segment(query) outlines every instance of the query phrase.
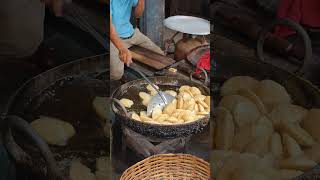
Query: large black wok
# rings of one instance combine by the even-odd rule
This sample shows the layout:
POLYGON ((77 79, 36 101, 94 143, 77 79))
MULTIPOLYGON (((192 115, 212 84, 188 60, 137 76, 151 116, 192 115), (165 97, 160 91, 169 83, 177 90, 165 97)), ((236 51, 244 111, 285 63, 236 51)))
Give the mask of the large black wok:
POLYGON ((43 73, 33 78, 21 86, 13 96, 11 97, 1 118, 1 123, 2 131, 5 135, 4 141, 7 149, 16 162, 18 168, 19 174, 17 174, 18 179, 31 179, 35 180, 52 179, 67 179, 69 172, 70 163, 73 158, 81 158, 82 162, 90 168, 95 168, 95 159, 102 156, 109 156, 110 139, 105 137, 101 122, 95 113, 92 107, 92 101, 95 96, 107 96, 109 89, 106 84, 108 79, 107 60, 108 54, 86 58, 71 62, 60 66, 43 73), (39 115, 45 115, 61 119, 72 124, 76 131, 76 135, 70 139, 67 146, 63 147, 53 146, 48 146, 35 132, 28 123, 39 117, 39 115))
MULTIPOLYGON (((178 125, 162 125, 146 123, 137 121, 127 117, 123 111, 119 107, 119 109, 113 104, 112 108, 119 120, 126 126, 141 134, 153 137, 162 138, 172 138, 189 136, 190 135, 201 132, 208 124, 209 119, 209 115, 194 122, 178 125)), ((127 98, 132 100, 135 104, 132 109, 128 109, 128 111, 134 111, 138 113, 146 108, 142 105, 141 100, 138 94, 141 91, 148 92, 146 88, 148 84, 144 79, 137 80, 131 81, 122 85, 117 89, 113 93, 111 97, 116 99, 127 98)), ((202 94, 209 95, 209 89, 205 86, 201 84, 188 80, 179 79, 172 77, 159 76, 150 78, 153 83, 159 86, 162 91, 167 90, 173 90, 177 91, 181 85, 185 85, 194 86, 199 88, 202 92, 202 94)))
MULTIPOLYGON (((217 68, 215 74, 211 78, 211 94, 215 100, 215 103, 219 103, 220 97, 219 89, 223 82, 232 77, 241 75, 244 76, 251 76, 261 80, 266 79, 270 79, 280 83, 286 88, 288 92, 292 97, 294 103, 302 106, 308 108, 320 108, 320 90, 310 82, 300 77, 293 73, 288 72, 284 70, 269 64, 253 59, 249 59, 244 57, 222 56, 217 53, 215 58, 217 61, 217 68)), ((319 167, 315 167, 315 169, 308 172, 295 179, 319 179, 319 167)), ((213 128, 214 126, 214 118, 211 119, 213 128)))

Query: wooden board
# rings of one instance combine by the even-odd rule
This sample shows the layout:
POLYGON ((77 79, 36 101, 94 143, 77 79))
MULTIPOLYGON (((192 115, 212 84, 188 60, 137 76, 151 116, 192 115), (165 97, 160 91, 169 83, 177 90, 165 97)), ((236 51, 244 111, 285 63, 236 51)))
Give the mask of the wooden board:
POLYGON ((174 60, 170 58, 159 54, 147 49, 138 46, 134 46, 130 48, 130 51, 132 51, 133 60, 137 61, 144 64, 157 70, 161 70, 175 63, 175 60, 174 60))

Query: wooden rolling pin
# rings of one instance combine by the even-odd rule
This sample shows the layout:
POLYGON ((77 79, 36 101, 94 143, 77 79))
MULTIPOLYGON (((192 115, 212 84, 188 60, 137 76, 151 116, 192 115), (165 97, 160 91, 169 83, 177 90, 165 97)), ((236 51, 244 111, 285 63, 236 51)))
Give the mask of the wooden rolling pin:
POLYGON ((133 59, 137 61, 152 67, 155 67, 157 69, 161 69, 166 67, 165 65, 160 62, 156 60, 150 58, 140 54, 136 53, 132 51, 131 51, 133 59))
POLYGON ((137 61, 147 65, 158 70, 161 70, 175 63, 176 62, 172 59, 163 55, 159 54, 147 49, 138 46, 134 46, 128 49, 132 52, 133 59, 137 61))

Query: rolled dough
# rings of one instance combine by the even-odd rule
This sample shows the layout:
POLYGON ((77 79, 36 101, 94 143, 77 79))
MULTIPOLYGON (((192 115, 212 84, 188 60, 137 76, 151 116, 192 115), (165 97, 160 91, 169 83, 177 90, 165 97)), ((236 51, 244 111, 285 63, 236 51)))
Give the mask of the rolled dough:
POLYGON ((74 127, 69 123, 52 117, 42 116, 40 116, 40 118, 35 120, 31 123, 31 125, 40 136, 49 144, 54 145, 63 146, 67 145, 68 140, 76 134, 74 127))
POLYGON ((108 103, 107 97, 102 97, 96 96, 98 97, 95 97, 92 104, 95 111, 98 116, 101 120, 105 122, 105 125, 104 130, 105 134, 109 139, 110 135, 110 131, 111 127, 110 122, 112 120, 108 119, 107 113, 108 115, 108 107, 109 107, 107 103, 108 103))
POLYGON ((93 174, 89 168, 82 164, 81 164, 80 160, 73 160, 71 164, 70 171, 70 180, 96 180, 96 178, 94 174, 93 174))

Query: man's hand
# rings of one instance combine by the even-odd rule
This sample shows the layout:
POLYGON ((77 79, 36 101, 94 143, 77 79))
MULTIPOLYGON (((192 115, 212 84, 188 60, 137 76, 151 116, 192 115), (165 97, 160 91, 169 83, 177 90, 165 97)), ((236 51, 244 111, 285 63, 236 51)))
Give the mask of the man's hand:
POLYGON ((41 2, 44 2, 51 10, 52 8, 52 10, 55 15, 59 17, 63 15, 63 6, 68 3, 70 3, 73 1, 71 0, 41 0, 41 2))
POLYGON ((115 29, 115 28, 112 23, 112 19, 110 15, 110 39, 111 41, 119 51, 119 58, 122 62, 128 66, 132 63, 132 55, 131 53, 126 46, 124 46, 115 29))
POLYGON ((132 63, 132 55, 130 51, 126 48, 122 48, 124 49, 119 49, 119 57, 122 62, 128 66, 132 63))

